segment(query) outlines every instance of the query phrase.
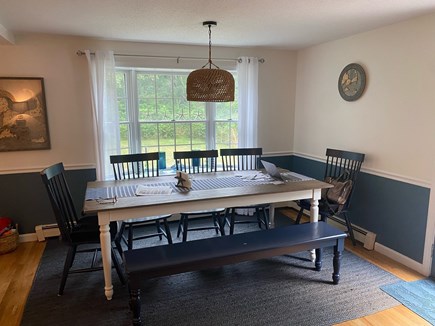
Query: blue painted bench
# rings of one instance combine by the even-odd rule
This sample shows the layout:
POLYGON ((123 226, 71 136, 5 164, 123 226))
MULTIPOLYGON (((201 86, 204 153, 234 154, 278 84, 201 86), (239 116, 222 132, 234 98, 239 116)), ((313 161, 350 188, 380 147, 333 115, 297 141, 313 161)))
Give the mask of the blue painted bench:
POLYGON ((130 296, 130 306, 133 316, 133 325, 142 325, 141 314, 140 288, 143 280, 158 277, 211 268, 245 261, 256 260, 308 250, 316 249, 315 269, 320 271, 322 264, 322 248, 334 246, 332 284, 338 284, 340 276, 340 265, 346 234, 339 230, 323 222, 303 224, 245 233, 221 237, 216 237, 174 244, 132 250, 124 252, 124 260, 128 281, 130 296))

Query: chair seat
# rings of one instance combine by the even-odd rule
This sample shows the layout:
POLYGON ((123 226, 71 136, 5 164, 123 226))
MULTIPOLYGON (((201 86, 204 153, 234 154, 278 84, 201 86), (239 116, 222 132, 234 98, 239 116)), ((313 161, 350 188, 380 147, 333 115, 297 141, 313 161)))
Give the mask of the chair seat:
MULTIPOLYGON (((331 210, 335 212, 336 211, 338 210, 339 206, 340 205, 336 204, 326 203, 326 201, 321 199, 318 206, 319 208, 319 215, 327 217, 331 215, 331 210)), ((311 205, 311 201, 307 199, 305 199, 299 201, 299 206, 304 209, 306 210, 310 210, 311 205)))
MULTIPOLYGON (((79 244, 90 243, 100 243, 100 234, 98 222, 98 217, 95 215, 87 215, 79 219, 79 223, 72 229, 70 234, 71 240, 75 243, 79 244)), ((117 222, 110 222, 110 229, 111 239, 114 239, 117 233, 117 222)))
MULTIPOLYGON (((225 208, 218 208, 216 209, 211 209, 191 211, 180 212, 180 219, 177 232, 177 237, 179 237, 182 232, 183 238, 183 242, 187 241, 187 237, 188 231, 215 230, 216 234, 224 235, 224 224, 222 226, 221 215, 225 210, 225 208), (212 222, 211 226, 189 227, 189 216, 200 216, 204 218, 211 218, 212 222)), ((174 157, 177 171, 181 171, 190 174, 196 174, 213 172, 217 172, 217 166, 218 150, 194 150, 192 151, 174 151, 174 157)))
MULTIPOLYGON (((356 243, 350 218, 348 215, 352 194, 354 191, 357 178, 360 172, 361 166, 364 161, 365 154, 356 152, 351 152, 343 150, 327 148, 326 153, 326 159, 324 176, 324 180, 335 187, 327 189, 322 189, 322 198, 319 202, 319 213, 321 220, 326 222, 329 217, 334 216, 338 216, 344 219, 351 240, 354 246, 356 243), (334 189, 333 196, 327 196, 332 189, 334 189)), ((295 224, 299 224, 302 216, 304 209, 310 209, 310 200, 301 200, 296 203, 301 207, 296 218, 295 224)))
POLYGON ((123 222, 129 224, 134 225, 144 223, 151 222, 164 219, 171 217, 171 214, 167 214, 167 215, 156 216, 144 217, 135 219, 131 219, 123 220, 123 222))
MULTIPOLYGON (((68 251, 65 260, 59 288, 58 295, 63 294, 67 279, 69 274, 74 273, 90 272, 103 269, 97 263, 97 253, 101 250, 100 241, 100 229, 97 215, 91 215, 77 216, 77 210, 74 206, 74 201, 69 190, 65 175, 65 171, 62 161, 44 169, 39 173, 46 188, 61 236, 62 241, 66 243, 68 247, 68 251), (76 253, 94 252, 90 268, 79 268, 73 269, 76 253)), ((116 254, 112 246, 110 246, 110 252, 115 269, 122 284, 126 283, 125 282, 122 270, 116 254)), ((110 228, 111 242, 115 239, 117 232, 117 222, 111 222, 109 226, 110 228)))
POLYGON ((225 211, 225 208, 216 208, 218 209, 214 209, 199 211, 197 211, 183 212, 179 214, 186 215, 200 215, 216 213, 221 213, 225 211))
POLYGON ((270 206, 270 204, 258 204, 260 205, 240 206, 228 208, 226 210, 224 219, 224 223, 229 225, 230 229, 230 235, 234 234, 234 230, 235 224, 257 223, 260 230, 264 226, 267 230, 269 227, 269 219, 268 215, 266 211, 270 206), (240 219, 236 220, 236 211, 239 210, 249 210, 247 209, 253 210, 256 217, 256 220, 251 219, 240 219))
MULTIPOLYGON (((164 215, 162 216, 153 216, 134 219, 127 219, 122 221, 119 233, 115 241, 115 242, 121 255, 122 252, 121 240, 125 242, 129 250, 133 250, 133 241, 140 240, 158 236, 162 240, 163 236, 167 238, 169 244, 172 244, 172 239, 167 219, 172 215, 164 215), (147 231, 139 230, 143 235, 138 236, 133 234, 136 226, 142 226, 145 224, 152 224, 154 222, 156 226, 156 232, 151 234, 147 231), (124 233, 124 228, 128 228, 128 239, 125 238, 124 233), (163 227, 160 224, 162 221, 163 227)), ((157 152, 149 152, 147 153, 139 153, 115 155, 110 155, 110 162, 112 166, 115 180, 134 179, 141 179, 159 176, 160 157, 161 153, 157 152)))
POLYGON ((122 239, 130 251, 133 249, 133 242, 137 240, 141 240, 157 236, 162 240, 163 237, 167 238, 168 244, 172 244, 172 239, 169 226, 167 219, 171 217, 171 214, 165 214, 167 215, 144 217, 136 219, 129 219, 122 221, 120 230, 115 241, 116 242, 121 255, 122 255, 121 241, 122 239), (143 226, 155 223, 157 230, 155 233, 149 233, 147 232, 139 236, 134 236, 133 231, 134 227, 139 226, 143 226), (124 235, 124 231, 127 226, 128 230, 128 236, 127 239, 124 235), (161 222, 163 223, 163 227, 161 226, 161 222))
POLYGON ((267 208, 271 205, 269 204, 255 204, 257 205, 241 206, 231 207, 231 209, 248 209, 263 208, 267 208))

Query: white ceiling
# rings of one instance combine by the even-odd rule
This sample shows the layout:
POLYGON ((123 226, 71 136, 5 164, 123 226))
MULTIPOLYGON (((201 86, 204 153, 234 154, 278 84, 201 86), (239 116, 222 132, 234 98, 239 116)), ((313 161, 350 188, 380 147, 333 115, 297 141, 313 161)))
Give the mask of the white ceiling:
POLYGON ((0 36, 29 32, 84 36, 115 40, 141 41, 159 43, 196 44, 208 44, 208 33, 202 22, 208 20, 218 21, 218 26, 212 30, 212 45, 230 46, 267 47, 298 49, 373 29, 415 17, 435 12, 435 0, 217 0, 213 1, 201 0, 0 0, 0 36))

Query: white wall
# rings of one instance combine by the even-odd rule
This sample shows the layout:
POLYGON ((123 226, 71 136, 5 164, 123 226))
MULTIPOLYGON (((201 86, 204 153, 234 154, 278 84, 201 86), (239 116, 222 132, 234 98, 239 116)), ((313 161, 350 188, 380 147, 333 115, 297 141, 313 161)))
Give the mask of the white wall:
MULTIPOLYGON (((24 34, 16 36, 16 45, 0 45, 0 76, 11 77, 44 77, 50 134, 52 149, 42 151, 0 152, 0 173, 7 173, 37 171, 55 162, 62 161, 69 167, 92 167, 95 163, 94 152, 91 139, 92 129, 86 57, 78 57, 75 51, 85 49, 95 50, 102 49, 111 49, 118 53, 176 56, 208 57, 208 47, 151 44, 127 42, 118 42, 100 41, 84 38, 24 34)), ((213 58, 236 58, 240 56, 254 56, 265 59, 265 63, 260 65, 259 88, 259 123, 262 127, 259 133, 259 145, 263 147, 265 152, 291 152, 293 143, 294 100, 296 73, 296 53, 291 51, 249 48, 225 48, 213 47, 213 58)), ((208 61, 191 61, 192 68, 199 68, 208 61)), ((144 59, 135 59, 139 65, 144 59)))
MULTIPOLYGON (((435 90, 435 15, 433 14, 306 49, 298 53, 297 80, 294 145, 295 152, 316 158, 323 158, 327 147, 346 149, 366 153, 366 159, 362 168, 370 173, 430 188, 431 194, 426 232, 424 258, 424 269, 426 274, 430 271, 431 251, 434 235, 435 215, 435 195, 433 189, 435 178, 435 90), (353 62, 361 64, 365 69, 367 77, 366 91, 360 99, 354 102, 345 102, 338 93, 338 78, 342 69, 348 64, 353 62)), ((394 231, 394 225, 384 226, 394 231)), ((382 218, 381 211, 378 218, 382 218)))
POLYGON ((367 153, 365 168, 379 171, 430 184, 433 174, 435 128, 432 127, 435 120, 435 93, 433 89, 435 82, 435 41, 433 35, 435 28, 435 16, 431 15, 336 41, 309 48, 298 53, 297 83, 294 146, 296 152, 322 157, 326 147, 336 147, 367 153), (340 97, 337 86, 340 73, 345 66, 353 61, 360 64, 366 69, 367 81, 366 90, 362 97, 354 102, 346 102, 340 97))
POLYGON ((94 163, 94 155, 89 140, 92 134, 89 106, 90 100, 88 95, 86 70, 85 61, 75 55, 75 50, 74 42, 63 42, 59 38, 52 43, 45 39, 29 39, 25 37, 17 37, 15 45, 0 46, 1 59, 0 64, 0 75, 7 77, 43 77, 44 81, 48 114, 51 150, 14 152, 0 152, 0 170, 4 173, 32 169, 39 169, 59 161, 64 161, 74 165, 88 165, 94 163))

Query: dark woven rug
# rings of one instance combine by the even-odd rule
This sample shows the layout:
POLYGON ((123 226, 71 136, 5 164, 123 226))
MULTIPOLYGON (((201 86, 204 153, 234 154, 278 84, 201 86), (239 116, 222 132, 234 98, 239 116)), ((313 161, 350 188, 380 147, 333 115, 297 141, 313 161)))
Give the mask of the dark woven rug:
MULTIPOLYGON (((142 317, 146 325, 329 325, 365 316, 400 304, 378 288, 381 286, 399 281, 397 277, 346 251, 343 255, 340 284, 332 286, 332 250, 326 250, 324 256, 322 271, 316 272, 313 268, 313 263, 309 261, 307 252, 251 262, 246 262, 198 272, 192 272, 151 280, 145 283, 142 292, 142 317)), ((127 287, 121 285, 113 270, 114 294, 112 301, 106 301, 103 291, 104 281, 102 272, 69 275, 63 297, 58 297, 57 292, 66 251, 64 246, 57 240, 49 240, 41 262, 25 308, 22 325, 130 325, 131 317, 128 305, 128 296, 127 287)), ((196 238, 215 235, 207 231, 190 232, 196 238)), ((282 216, 277 216, 277 226, 288 224, 288 219, 282 216)), ((256 230, 256 225, 246 226, 238 226, 238 231, 256 230)), ((158 240, 150 240, 149 245, 163 244, 158 240)), ((84 258, 81 254, 76 261, 83 264, 84 258)), ((174 238, 177 233, 174 225, 174 238)))

